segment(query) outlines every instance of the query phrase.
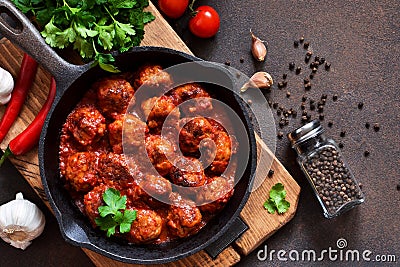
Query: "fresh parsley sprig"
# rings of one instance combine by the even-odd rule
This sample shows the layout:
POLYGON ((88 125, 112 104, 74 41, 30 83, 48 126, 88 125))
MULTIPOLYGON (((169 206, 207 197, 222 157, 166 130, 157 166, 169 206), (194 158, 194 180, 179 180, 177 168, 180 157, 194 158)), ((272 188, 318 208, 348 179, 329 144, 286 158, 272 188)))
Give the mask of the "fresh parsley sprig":
POLYGON ((94 65, 99 64, 100 67, 111 72, 118 72, 118 70, 114 65, 115 59, 109 52, 117 51, 122 53, 127 51, 133 47, 139 45, 144 36, 144 25, 156 18, 150 13, 142 10, 149 5, 148 0, 58 0, 53 1, 49 0, 11 0, 21 11, 34 19, 42 30, 41 33, 47 43, 52 47, 62 49, 71 47, 78 52, 84 61, 94 60, 94 65))
POLYGON ((126 204, 127 196, 121 196, 119 191, 112 188, 108 188, 103 195, 103 199, 106 205, 98 208, 100 215, 101 216, 95 219, 96 224, 100 227, 101 230, 106 231, 108 237, 115 234, 116 228, 119 225, 119 232, 124 233, 129 232, 131 227, 132 222, 136 219, 137 215, 137 210, 132 210, 126 209, 126 204))
POLYGON ((276 210, 279 214, 282 214, 288 210, 290 206, 290 203, 285 199, 287 194, 285 189, 284 188, 283 184, 279 183, 276 183, 271 189, 269 193, 269 199, 264 203, 264 207, 269 213, 274 214, 276 210))

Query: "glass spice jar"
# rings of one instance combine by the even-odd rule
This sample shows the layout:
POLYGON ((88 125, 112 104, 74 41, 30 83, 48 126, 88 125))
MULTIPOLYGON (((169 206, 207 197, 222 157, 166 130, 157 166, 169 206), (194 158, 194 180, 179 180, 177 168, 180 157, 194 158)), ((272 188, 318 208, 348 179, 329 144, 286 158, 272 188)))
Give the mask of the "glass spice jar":
POLYGON ((292 148, 298 153, 297 161, 312 187, 323 209, 324 216, 327 218, 333 218, 350 209, 364 202, 364 195, 342 155, 335 141, 325 136, 323 128, 318 120, 314 120, 297 129, 287 135, 292 145, 292 148))

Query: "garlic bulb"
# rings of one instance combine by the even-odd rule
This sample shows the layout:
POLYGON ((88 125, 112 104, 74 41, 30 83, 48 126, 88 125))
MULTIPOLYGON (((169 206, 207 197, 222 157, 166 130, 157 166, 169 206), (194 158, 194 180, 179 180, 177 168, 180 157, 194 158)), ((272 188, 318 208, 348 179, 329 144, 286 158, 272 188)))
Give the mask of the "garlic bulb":
POLYGON ((14 81, 12 76, 9 72, 4 69, 0 67, 0 104, 3 105, 7 104, 10 100, 11 96, 11 93, 14 87, 14 81))
POLYGON ((256 72, 249 80, 249 81, 242 86, 240 90, 240 92, 245 92, 248 88, 252 88, 269 89, 273 84, 273 80, 270 74, 266 72, 256 72))
POLYGON ((22 193, 16 193, 16 199, 0 206, 0 236, 4 241, 17 248, 24 249, 30 245, 32 240, 39 236, 43 231, 45 224, 45 218, 41 210, 33 203, 24 199, 22 193))

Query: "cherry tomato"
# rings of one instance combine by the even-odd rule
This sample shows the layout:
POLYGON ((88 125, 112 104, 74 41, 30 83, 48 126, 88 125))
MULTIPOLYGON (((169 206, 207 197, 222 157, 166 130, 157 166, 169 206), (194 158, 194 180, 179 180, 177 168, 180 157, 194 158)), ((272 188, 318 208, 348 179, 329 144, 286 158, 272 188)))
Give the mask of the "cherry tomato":
POLYGON ((203 38, 209 38, 213 36, 218 32, 220 25, 220 18, 216 10, 209 6, 200 6, 194 11, 195 15, 189 20, 189 28, 192 33, 197 36, 203 38))
POLYGON ((168 17, 174 19, 176 19, 182 16, 186 10, 188 6, 189 2, 189 0, 159 0, 158 2, 160 10, 168 17))

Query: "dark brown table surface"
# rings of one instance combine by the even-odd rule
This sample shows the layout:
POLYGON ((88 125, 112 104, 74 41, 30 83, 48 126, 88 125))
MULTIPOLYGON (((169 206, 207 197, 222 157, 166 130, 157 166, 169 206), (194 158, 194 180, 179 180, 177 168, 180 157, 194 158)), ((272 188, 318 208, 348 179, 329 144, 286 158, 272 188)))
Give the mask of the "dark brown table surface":
MULTIPOLYGON (((274 77, 275 84, 270 92, 265 93, 266 98, 287 108, 292 108, 300 112, 301 98, 303 94, 318 101, 322 94, 327 94, 328 98, 324 111, 325 118, 322 122, 326 130, 326 134, 344 145, 342 152, 366 196, 365 203, 335 219, 324 219, 321 209, 306 179, 295 161, 296 156, 285 137, 277 142, 276 155, 302 188, 298 209, 294 219, 283 227, 250 255, 244 258, 237 266, 310 266, 309 261, 293 261, 288 258, 289 251, 296 251, 301 254, 304 250, 313 250, 319 255, 322 250, 338 249, 337 242, 341 237, 347 241, 347 247, 342 249, 343 253, 349 250, 357 250, 360 254, 360 261, 330 260, 326 253, 323 262, 312 262, 312 265, 375 266, 394 266, 400 263, 400 191, 396 188, 400 183, 400 99, 399 94, 400 44, 400 1, 254 1, 198 1, 195 5, 208 4, 213 6, 219 11, 222 21, 220 30, 216 37, 208 40, 197 39, 188 32, 187 24, 188 16, 170 22, 195 55, 207 60, 223 63, 227 63, 250 76, 256 71, 265 70, 274 77), (323 57, 332 64, 329 72, 319 68, 312 82, 312 90, 305 92, 302 79, 312 73, 304 61, 306 50, 301 46, 295 49, 293 42, 302 36, 310 43, 310 48, 316 56, 323 57), (251 58, 249 28, 268 44, 268 54, 265 63, 257 63, 251 58), (366 250, 371 250, 370 258, 375 261, 375 256, 395 255, 397 263, 367 262, 362 260, 361 253, 366 250), (259 260, 256 254, 267 246, 268 251, 286 250, 286 262, 279 260, 275 251, 273 259, 259 260), (276 86, 284 73, 288 73, 288 87, 281 90, 276 86), (288 63, 294 61, 303 71, 298 75, 288 70, 288 63), (374 123, 379 123, 381 129, 376 133, 372 127, 374 123), (334 94, 339 95, 336 103, 331 99, 334 94), (371 124, 370 130, 365 127, 366 121, 371 124), (362 110, 358 108, 358 102, 363 102, 362 110), (341 131, 347 132, 344 137, 339 136, 341 131), (370 153, 368 157, 363 156, 367 149, 370 153), (333 126, 328 128, 328 122, 332 122, 333 126), (287 90, 292 94, 286 98, 287 90)), ((4 242, 0 242, 0 266, 90 266, 90 262, 82 252, 62 241, 54 218, 46 211, 48 223, 45 232, 24 252, 10 248, 4 242)), ((0 204, 12 198, 18 190, 39 204, 40 202, 18 173, 9 165, 2 167, 0 174, 0 204)), ((278 125, 280 117, 274 112, 277 130, 285 134, 301 125, 300 114, 281 129, 278 125)), ((314 118, 318 112, 309 112, 314 118)))

